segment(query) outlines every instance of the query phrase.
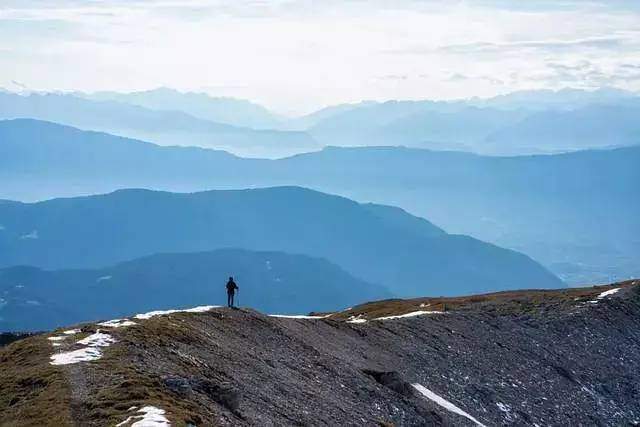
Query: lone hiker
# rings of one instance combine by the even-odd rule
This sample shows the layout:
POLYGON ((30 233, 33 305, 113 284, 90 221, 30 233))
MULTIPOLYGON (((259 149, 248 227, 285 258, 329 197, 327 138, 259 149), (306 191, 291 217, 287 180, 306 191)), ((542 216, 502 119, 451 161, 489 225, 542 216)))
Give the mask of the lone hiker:
POLYGON ((233 307, 234 305, 234 297, 236 289, 240 289, 239 288, 236 284, 233 279, 233 277, 229 277, 229 279, 226 285, 227 292, 228 298, 228 307, 233 307))

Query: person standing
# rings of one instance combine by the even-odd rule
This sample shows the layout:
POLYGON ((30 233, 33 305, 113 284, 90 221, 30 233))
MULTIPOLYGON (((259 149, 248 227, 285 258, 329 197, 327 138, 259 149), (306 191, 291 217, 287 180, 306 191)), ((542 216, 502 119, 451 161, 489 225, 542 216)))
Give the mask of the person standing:
POLYGON ((235 291, 239 288, 234 281, 233 277, 229 277, 229 279, 226 285, 228 300, 228 307, 233 307, 234 305, 234 301, 235 291))

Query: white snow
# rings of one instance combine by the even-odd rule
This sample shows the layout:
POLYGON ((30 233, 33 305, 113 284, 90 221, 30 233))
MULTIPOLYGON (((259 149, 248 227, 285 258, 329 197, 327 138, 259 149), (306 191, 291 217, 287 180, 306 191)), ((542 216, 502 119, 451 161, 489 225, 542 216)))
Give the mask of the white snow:
POLYGON ((72 364, 80 362, 97 360, 102 357, 102 353, 99 347, 107 347, 116 341, 114 338, 107 334, 102 333, 98 330, 97 332, 77 342, 77 344, 84 345, 85 347, 76 350, 54 354, 50 358, 50 365, 61 365, 72 364))
POLYGON ((434 393, 430 390, 418 383, 415 383, 411 385, 419 392, 424 396, 439 405, 452 412, 465 417, 475 423, 479 426, 485 427, 482 423, 452 403, 438 395, 434 393))
POLYGON ((620 288, 615 288, 603 292, 598 295, 595 300, 587 301, 590 303, 594 304, 598 303, 598 301, 603 299, 616 293, 622 289, 620 288))
POLYGON ((616 288, 609 290, 605 291, 598 295, 597 299, 602 299, 606 297, 614 294, 618 292, 622 288, 616 288))
POLYGON ((442 314, 442 312, 438 311, 426 311, 420 310, 422 311, 418 311, 407 313, 402 315, 388 316, 376 318, 372 319, 374 320, 385 320, 403 318, 412 317, 429 314, 442 314))
POLYGON ((32 232, 21 236, 20 239, 37 239, 39 238, 37 229, 32 231, 32 232))
POLYGON ((153 311, 146 313, 138 314, 134 316, 137 319, 145 320, 155 316, 171 314, 181 312, 196 313, 205 312, 215 308, 219 308, 221 306, 200 306, 192 308, 179 310, 181 309, 161 310, 153 311))
POLYGON ((51 344, 55 347, 62 346, 59 342, 64 340, 71 335, 81 332, 80 331, 79 329, 73 329, 71 330, 63 331, 63 335, 48 337, 47 339, 53 343, 51 344))
POLYGON ((97 325, 106 327, 110 327, 115 328, 131 326, 136 325, 136 323, 128 319, 115 319, 107 321, 98 323, 97 324, 97 325))
POLYGON ((357 315, 359 316, 350 316, 347 321, 347 323, 352 323, 357 324, 366 323, 367 321, 367 319, 362 317, 362 315, 357 315))
POLYGON ((275 314, 271 314, 270 317, 282 318, 297 319, 322 319, 327 317, 330 315, 324 316, 319 316, 299 315, 291 315, 275 314))
MULTIPOLYGON (((124 426, 132 420, 139 419, 129 426, 132 427, 170 427, 170 422, 165 416, 165 410, 152 406, 145 406, 136 412, 142 414, 130 416, 124 421, 116 425, 116 427, 124 426)), ((134 407, 130 409, 136 409, 134 407)))
POLYGON ((102 356, 100 349, 92 347, 87 347, 77 350, 55 354, 50 357, 51 360, 50 365, 62 365, 73 364, 86 361, 91 361, 100 359, 102 356))
POLYGON ((96 282, 107 281, 105 280, 109 280, 113 277, 110 275, 105 275, 107 276, 102 276, 96 279, 96 282))
POLYGON ((108 334, 102 333, 98 330, 97 332, 77 342, 79 344, 86 345, 92 347, 107 347, 112 343, 116 341, 112 336, 108 334))

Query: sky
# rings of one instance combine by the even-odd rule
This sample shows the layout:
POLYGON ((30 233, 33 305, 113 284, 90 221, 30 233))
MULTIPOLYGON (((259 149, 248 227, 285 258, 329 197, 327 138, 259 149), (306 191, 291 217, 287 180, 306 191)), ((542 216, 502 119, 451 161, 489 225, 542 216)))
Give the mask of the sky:
POLYGON ((526 89, 573 87, 591 89, 610 86, 640 91, 640 1, 612 0, 393 0, 21 0, 0 0, 0 86, 14 90, 71 91, 134 91, 162 87, 249 99, 283 114, 301 114, 327 105, 364 100, 414 99, 448 99, 491 96, 526 89))

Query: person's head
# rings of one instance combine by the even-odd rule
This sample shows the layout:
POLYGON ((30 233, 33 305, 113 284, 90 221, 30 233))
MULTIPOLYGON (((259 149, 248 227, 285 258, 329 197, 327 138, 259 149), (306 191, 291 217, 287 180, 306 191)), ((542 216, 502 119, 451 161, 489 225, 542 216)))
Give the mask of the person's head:
POLYGON ((230 276, 229 279, 229 281, 233 281, 233 277, 230 276))

